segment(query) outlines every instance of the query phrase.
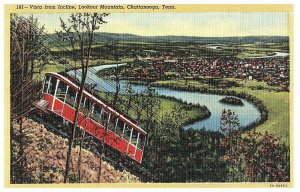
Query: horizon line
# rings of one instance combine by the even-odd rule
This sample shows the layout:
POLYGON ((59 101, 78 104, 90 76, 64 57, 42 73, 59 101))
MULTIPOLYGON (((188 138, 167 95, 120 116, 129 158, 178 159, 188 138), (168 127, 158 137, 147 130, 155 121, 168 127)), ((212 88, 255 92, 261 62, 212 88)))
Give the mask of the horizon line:
MULTIPOLYGON (((286 37, 290 38, 289 37, 288 35, 254 35, 236 36, 198 36, 180 35, 141 35, 130 33, 123 33, 109 32, 105 32, 97 31, 94 33, 99 33, 114 34, 131 35, 142 37, 191 37, 208 38, 220 38, 243 37, 286 37)), ((51 35, 53 34, 56 34, 56 32, 52 32, 54 33, 47 33, 51 35)))

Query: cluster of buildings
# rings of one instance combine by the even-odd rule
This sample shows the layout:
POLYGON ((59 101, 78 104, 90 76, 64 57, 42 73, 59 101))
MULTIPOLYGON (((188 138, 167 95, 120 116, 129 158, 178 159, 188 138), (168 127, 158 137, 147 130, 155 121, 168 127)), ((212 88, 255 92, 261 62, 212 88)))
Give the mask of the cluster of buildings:
POLYGON ((169 79, 176 78, 200 78, 210 77, 223 78, 236 78, 246 80, 251 80, 264 81, 271 85, 280 86, 284 88, 289 86, 290 68, 289 61, 289 57, 280 57, 258 58, 247 58, 225 57, 224 58, 218 57, 198 57, 175 58, 166 57, 162 58, 152 58, 148 60, 151 67, 146 69, 144 68, 140 70, 139 75, 146 76, 152 78, 169 79))

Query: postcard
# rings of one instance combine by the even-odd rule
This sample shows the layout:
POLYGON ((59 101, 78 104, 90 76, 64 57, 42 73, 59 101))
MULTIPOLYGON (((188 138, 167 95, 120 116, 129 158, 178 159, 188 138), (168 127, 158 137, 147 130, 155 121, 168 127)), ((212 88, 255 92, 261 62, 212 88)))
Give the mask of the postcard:
POLYGON ((293 187, 293 56, 293 5, 248 5, 128 4, 15 4, 5 6, 5 140, 5 187, 201 187, 249 187, 284 188, 293 187))

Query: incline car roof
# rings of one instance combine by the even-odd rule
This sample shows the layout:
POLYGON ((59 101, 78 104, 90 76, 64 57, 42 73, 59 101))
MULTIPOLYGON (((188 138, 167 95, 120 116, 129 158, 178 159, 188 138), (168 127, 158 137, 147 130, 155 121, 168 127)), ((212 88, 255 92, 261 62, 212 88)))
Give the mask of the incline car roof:
MULTIPOLYGON (((128 117, 127 117, 122 114, 121 114, 114 109, 112 108, 108 105, 104 103, 100 100, 90 93, 88 91, 84 90, 84 94, 88 95, 88 96, 102 105, 106 108, 107 108, 111 111, 114 111, 117 116, 119 116, 124 119, 128 122, 132 124, 136 128, 141 131, 145 134, 147 134, 143 129, 136 125, 137 124, 132 123, 132 120, 128 119, 128 117)), ((76 88, 79 89, 79 86, 66 77, 60 74, 52 72, 49 72, 44 75, 51 74, 57 76, 63 79, 76 88)))

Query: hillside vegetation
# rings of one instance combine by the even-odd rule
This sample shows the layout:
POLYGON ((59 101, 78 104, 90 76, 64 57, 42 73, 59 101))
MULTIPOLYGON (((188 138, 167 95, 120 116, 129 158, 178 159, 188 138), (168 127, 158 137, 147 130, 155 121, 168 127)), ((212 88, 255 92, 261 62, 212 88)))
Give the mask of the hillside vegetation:
MULTIPOLYGON (((42 125, 30 119, 24 118, 23 121, 23 132, 25 140, 24 149, 25 162, 24 163, 23 172, 15 173, 12 177, 11 183, 20 183, 17 181, 22 180, 22 183, 63 183, 64 177, 64 173, 68 143, 67 139, 65 139, 49 131, 42 125)), ((133 183, 140 182, 139 178, 126 171, 118 171, 109 163, 103 160, 100 168, 100 157, 92 152, 82 149, 81 154, 81 163, 80 168, 81 172, 80 183, 133 183), (98 180, 99 176, 99 168, 101 172, 100 180, 98 180)), ((78 181, 78 161, 79 147, 75 146, 72 151, 72 156, 70 176, 70 181, 78 181)), ((12 145, 14 153, 11 154, 13 161, 19 151, 18 144, 16 144, 16 140, 12 140, 12 145)), ((16 123, 13 123, 12 130, 17 136, 20 125, 16 123)), ((18 159, 12 162, 12 173, 14 173, 15 163, 18 159)))

